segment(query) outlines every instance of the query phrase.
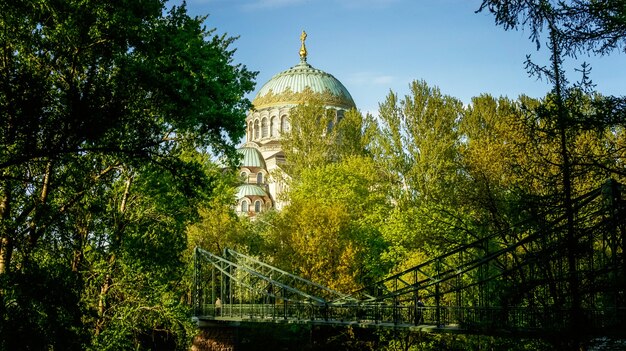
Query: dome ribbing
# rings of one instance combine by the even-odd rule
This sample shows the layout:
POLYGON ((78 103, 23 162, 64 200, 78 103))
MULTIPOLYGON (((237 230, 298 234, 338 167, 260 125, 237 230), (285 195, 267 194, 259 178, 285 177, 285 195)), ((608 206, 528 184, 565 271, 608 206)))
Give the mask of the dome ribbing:
POLYGON ((237 150, 243 156, 241 162, 240 167, 252 167, 265 168, 265 162, 262 156, 258 150, 252 147, 243 147, 237 150))
POLYGON ((354 108, 355 104, 350 94, 343 84, 332 75, 321 70, 314 68, 303 60, 299 64, 272 77, 259 91, 253 101, 253 105, 257 110, 263 108, 277 105, 294 104, 299 104, 312 99, 318 99, 323 105, 346 109, 354 108))
POLYGON ((240 199, 241 198, 248 196, 255 196, 266 197, 267 193, 260 187, 256 185, 249 184, 245 184, 240 186, 237 188, 236 198, 240 199))

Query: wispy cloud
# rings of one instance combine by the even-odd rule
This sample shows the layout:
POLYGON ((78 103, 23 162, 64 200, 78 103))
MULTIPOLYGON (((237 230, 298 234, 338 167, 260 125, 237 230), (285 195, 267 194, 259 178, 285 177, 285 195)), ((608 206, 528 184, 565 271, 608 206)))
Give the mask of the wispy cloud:
MULTIPOLYGON (((378 9, 390 7, 405 0, 247 0, 243 2, 242 8, 246 10, 251 10, 288 7, 300 5, 306 3, 312 3, 324 6, 340 6, 345 8, 356 9, 362 8, 365 9, 378 9)), ((211 0, 194 0, 197 1, 213 1, 211 0)))
POLYGON ((357 85, 388 85, 392 83, 395 79, 393 76, 371 72, 357 72, 348 77, 349 83, 357 85))
MULTIPOLYGON (((186 3, 191 7, 199 5, 204 5, 214 3, 225 2, 229 0, 186 0, 186 3)), ((170 3, 182 3, 182 0, 170 0, 170 3)))
POLYGON ((389 75, 380 75, 382 76, 377 76, 373 77, 372 83, 377 85, 388 84, 392 83, 394 81, 394 77, 389 75))
POLYGON ((399 3, 404 0, 334 0, 339 4, 345 7, 353 9, 362 8, 370 9, 374 8, 377 9, 386 8, 394 5, 395 4, 399 3))
POLYGON ((244 10, 251 10, 273 8, 277 8, 293 6, 304 4, 310 0, 254 0, 243 5, 244 10))

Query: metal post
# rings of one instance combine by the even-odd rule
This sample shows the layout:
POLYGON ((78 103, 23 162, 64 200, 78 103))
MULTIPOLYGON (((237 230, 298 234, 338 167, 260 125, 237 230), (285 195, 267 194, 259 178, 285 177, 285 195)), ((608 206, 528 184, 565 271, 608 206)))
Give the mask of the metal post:
POLYGON ((287 317, 287 300, 285 298, 285 289, 283 286, 282 290, 283 304, 283 317, 286 321, 287 317))
MULTIPOLYGON (((216 300, 216 295, 215 288, 216 290, 215 277, 215 269, 212 265, 211 270, 211 299, 210 303, 214 303, 216 300)), ((215 309, 213 315, 216 316, 215 309)))
POLYGON ((457 305, 456 315, 457 323, 458 323, 462 322, 463 318, 463 314, 461 306, 462 306, 461 287, 461 276, 459 273, 456 278, 456 307, 457 305))
POLYGON ((414 270, 414 283, 415 287, 413 299, 413 307, 414 321, 414 325, 418 325, 420 321, 420 314, 423 312, 419 309, 418 304, 419 296, 419 292, 418 285, 419 287, 417 270, 418 269, 414 270))
POLYGON ((233 316, 233 306, 234 302, 232 282, 230 280, 230 275, 231 277, 233 273, 232 270, 232 265, 229 265, 228 270, 229 270, 229 276, 225 277, 225 281, 227 288, 228 303, 229 309, 229 316, 233 316))
POLYGON ((441 327, 442 326, 441 321, 441 316, 440 295, 440 275, 439 277, 440 271, 440 260, 439 258, 436 262, 436 269, 437 273, 436 277, 437 281, 435 285, 435 291, 436 313, 436 321, 437 327, 441 327))
MULTIPOLYGON (((225 296, 224 291, 226 287, 225 286, 224 276, 223 271, 224 267, 224 263, 220 262, 219 263, 219 264, 222 269, 220 269, 219 293, 219 297, 223 304, 225 303, 225 296)), ((225 308, 222 307, 220 314, 224 315, 225 308)), ((215 297, 214 296, 213 301, 215 301, 215 297)))
POLYGON ((399 304, 398 297, 396 293, 397 292, 398 278, 394 279, 394 293, 392 310, 393 316, 393 320, 394 324, 397 324, 399 319, 399 304))
POLYGON ((626 259, 623 254, 626 250, 626 236, 623 231, 624 227, 621 221, 623 220, 622 215, 623 208, 620 189, 621 187, 617 181, 609 179, 611 201, 610 206, 612 225, 612 237, 613 235, 611 246, 612 259, 616 272, 615 276, 618 277, 614 282, 615 286, 615 308, 624 307, 625 302, 624 297, 619 298, 620 294, 616 292, 619 291, 626 287, 626 259), (619 266, 618 257, 621 257, 617 254, 620 244, 622 251, 621 259, 622 268, 622 272, 618 274, 619 266), (619 243, 619 239, 621 236, 621 243, 619 243))
POLYGON ((413 292, 413 324, 418 325, 419 323, 419 318, 417 314, 418 313, 417 306, 417 301, 419 298, 419 292, 417 288, 418 283, 417 282, 417 270, 413 270, 413 283, 416 287, 414 291, 413 292))
POLYGON ((192 303, 193 303, 194 316, 198 316, 200 313, 200 278, 197 276, 200 274, 199 269, 200 271, 200 266, 198 262, 198 247, 196 246, 194 250, 193 261, 193 265, 194 269, 193 276, 193 299, 192 303))
POLYGON ((626 252, 626 236, 624 232, 624 225, 623 221, 624 207, 623 200, 621 197, 620 187, 618 183, 616 186, 616 203, 616 211, 615 220, 617 224, 617 236, 621 238, 621 245, 622 253, 621 257, 622 261, 622 279, 626 279, 626 258, 623 253, 626 252))
POLYGON ((442 326, 441 321, 441 317, 440 298, 440 285, 438 281, 435 286, 436 314, 436 321, 437 327, 441 327, 442 326))

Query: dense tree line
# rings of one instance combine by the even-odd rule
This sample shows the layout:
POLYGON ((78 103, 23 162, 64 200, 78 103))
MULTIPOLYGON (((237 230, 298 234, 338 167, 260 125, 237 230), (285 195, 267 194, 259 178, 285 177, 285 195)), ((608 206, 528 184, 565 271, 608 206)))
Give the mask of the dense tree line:
MULTIPOLYGON (((303 264, 293 269, 311 276, 306 261, 318 262, 325 254, 314 250, 326 250, 337 245, 324 241, 319 235, 328 235, 328 240, 336 240, 349 233, 358 235, 345 241, 362 241, 364 250, 377 257, 369 261, 354 257, 354 262, 371 265, 359 270, 381 273, 408 260, 413 263, 449 248, 451 244, 460 244, 481 238, 486 233, 503 230, 523 219, 520 209, 530 206, 554 207, 555 196, 563 191, 561 185, 560 143, 553 137, 557 131, 554 119, 540 114, 554 106, 552 94, 540 100, 522 96, 515 100, 504 97, 496 98, 486 94, 473 98, 468 106, 421 81, 411 83, 411 93, 402 99, 392 92, 380 106, 378 123, 362 127, 361 141, 367 140, 360 152, 343 154, 339 150, 343 145, 340 141, 301 140, 297 143, 323 143, 333 150, 312 147, 310 159, 303 147, 297 150, 299 160, 323 159, 325 154, 342 155, 330 161, 304 162, 299 166, 307 168, 292 174, 289 206, 280 213, 267 215, 276 228, 269 231, 281 238, 268 238, 285 244, 285 234, 303 242, 302 253, 312 250, 307 261, 283 259, 285 265, 303 264), (364 232, 354 231, 359 224, 366 224, 364 232), (327 212, 328 206, 333 206, 333 221, 327 212)), ((599 187, 610 177, 622 181, 624 175, 619 171, 623 156, 619 152, 626 143, 623 127, 608 125, 596 130, 573 128, 568 131, 572 162, 573 193, 577 196, 599 187)), ((571 103, 572 114, 590 113, 593 102, 603 97, 579 93, 571 103)), ((291 117, 297 123, 300 118, 311 123, 315 116, 296 109, 291 117)), ((295 243, 284 247, 286 257, 292 257, 295 243)), ((287 137, 287 144, 302 137, 293 134, 287 137)), ((324 109, 314 105, 307 105, 307 109, 324 109)), ((360 116, 364 124, 372 118, 360 116)), ((275 248, 269 252, 282 252, 275 248)), ((360 115, 355 110, 349 114, 360 115)))

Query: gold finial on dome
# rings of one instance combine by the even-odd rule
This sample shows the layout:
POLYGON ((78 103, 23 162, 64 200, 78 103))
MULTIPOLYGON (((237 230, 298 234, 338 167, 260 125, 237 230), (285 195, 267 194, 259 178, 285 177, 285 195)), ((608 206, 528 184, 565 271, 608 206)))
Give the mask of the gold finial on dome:
POLYGON ((305 41, 307 37, 307 35, 305 31, 303 30, 300 36, 301 43, 301 47, 299 52, 301 60, 301 61, 306 62, 307 56, 307 51, 305 45, 305 41))

